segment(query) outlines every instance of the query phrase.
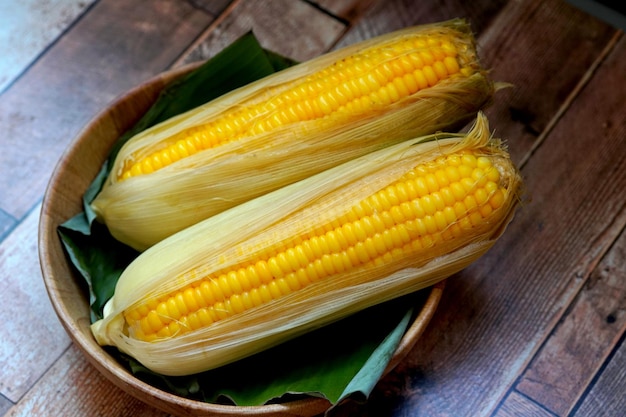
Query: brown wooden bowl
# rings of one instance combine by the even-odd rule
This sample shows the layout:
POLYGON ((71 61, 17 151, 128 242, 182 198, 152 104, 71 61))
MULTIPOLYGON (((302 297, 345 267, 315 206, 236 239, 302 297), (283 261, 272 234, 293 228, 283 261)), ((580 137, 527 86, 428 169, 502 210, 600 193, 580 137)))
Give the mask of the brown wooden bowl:
MULTIPOLYGON (((87 358, 102 374, 125 392, 166 412, 179 416, 313 416, 324 412, 331 404, 322 398, 313 398, 278 404, 245 407, 213 404, 187 399, 158 389, 136 378, 95 342, 90 330, 90 313, 82 279, 75 270, 64 251, 57 233, 57 226, 82 211, 82 196, 102 165, 116 139, 139 119, 155 101, 159 93, 169 82, 194 69, 198 65, 191 65, 161 74, 133 89, 116 100, 89 123, 68 147, 58 163, 49 182, 42 205, 39 229, 39 254, 43 278, 52 304, 67 333, 87 358)), ((411 350, 435 312, 444 287, 443 282, 432 288, 418 315, 404 336, 385 372, 391 371, 411 350)))

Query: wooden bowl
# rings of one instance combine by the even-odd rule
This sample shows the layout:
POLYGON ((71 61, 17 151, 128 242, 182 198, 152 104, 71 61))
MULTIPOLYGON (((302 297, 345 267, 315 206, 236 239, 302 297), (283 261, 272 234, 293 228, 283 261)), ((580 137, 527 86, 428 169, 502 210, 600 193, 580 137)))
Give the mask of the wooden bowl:
MULTIPOLYGON (((68 147, 58 163, 49 182, 42 205, 39 229, 39 254, 43 278, 52 304, 67 333, 93 366, 118 387, 131 395, 164 411, 179 416, 313 416, 324 412, 331 404, 322 398, 313 398, 280 404, 244 407, 212 404, 183 398, 156 388, 136 378, 97 344, 91 333, 89 307, 82 280, 70 262, 60 242, 57 232, 58 225, 82 211, 82 196, 105 160, 115 140, 141 117, 156 99, 159 93, 169 82, 194 69, 197 64, 164 73, 142 84, 120 97, 90 122, 68 147)), ((420 312, 406 333, 385 372, 391 371, 411 350, 435 312, 445 284, 441 283, 432 288, 420 312)))

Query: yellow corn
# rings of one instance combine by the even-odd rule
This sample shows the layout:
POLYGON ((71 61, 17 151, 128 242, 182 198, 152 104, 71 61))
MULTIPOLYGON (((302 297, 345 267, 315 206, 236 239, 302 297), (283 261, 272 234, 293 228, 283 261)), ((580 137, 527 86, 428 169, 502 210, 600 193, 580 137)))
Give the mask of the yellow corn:
POLYGON ((487 250, 504 230, 518 201, 520 177, 498 141, 490 140, 486 118, 480 114, 475 126, 466 136, 442 134, 392 146, 349 162, 219 214, 170 237, 142 254, 122 275, 112 301, 105 307, 105 318, 92 326, 100 344, 114 344, 157 372, 175 375, 202 371, 233 361, 369 306, 426 287, 462 269, 487 250))
POLYGON ((459 19, 438 24, 409 28, 335 51, 248 85, 189 112, 162 123, 132 138, 120 151, 104 188, 92 204, 93 209, 117 239, 139 250, 143 250, 175 232, 233 206, 384 146, 444 129, 451 129, 470 119, 492 97, 493 85, 479 64, 472 35, 467 24, 459 19))
POLYGON ((370 267, 379 262, 393 262, 395 257, 411 256, 420 257, 422 253, 434 249, 440 242, 462 238, 467 231, 491 222, 490 214, 504 205, 506 189, 500 182, 500 174, 489 158, 468 151, 448 155, 428 164, 422 164, 409 171, 397 181, 354 205, 346 214, 329 219, 306 233, 283 243, 268 242, 256 259, 204 275, 201 269, 195 271, 198 281, 158 299, 148 300, 124 313, 130 334, 139 339, 152 341, 161 338, 178 336, 289 294, 313 283, 361 266, 370 267))
POLYGON ((234 110, 220 114, 214 121, 182 130, 163 142, 163 148, 137 158, 127 157, 117 174, 118 181, 139 175, 148 174, 196 153, 222 144, 265 133, 299 122, 327 118, 339 119, 345 115, 358 116, 377 108, 393 104, 410 95, 433 86, 464 71, 470 75, 474 70, 470 67, 476 63, 473 53, 459 55, 458 48, 450 34, 434 31, 430 33, 418 33, 400 38, 392 44, 376 45, 349 56, 303 79, 297 79, 284 86, 270 88, 260 102, 255 98, 239 103, 234 110))

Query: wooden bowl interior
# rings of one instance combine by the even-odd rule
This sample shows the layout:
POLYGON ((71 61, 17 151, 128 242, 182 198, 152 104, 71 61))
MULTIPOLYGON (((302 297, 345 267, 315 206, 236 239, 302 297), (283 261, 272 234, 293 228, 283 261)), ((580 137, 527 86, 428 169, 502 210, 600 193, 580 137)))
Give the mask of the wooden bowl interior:
MULTIPOLYGON (((73 268, 62 246, 57 233, 57 226, 82 211, 82 196, 100 168, 116 139, 139 119, 156 99, 162 88, 174 79, 194 69, 197 64, 162 74, 137 87, 121 97, 90 122, 70 145, 59 161, 49 182, 42 205, 39 229, 39 254, 43 278, 52 304, 67 333, 91 363, 107 378, 125 392, 162 410, 178 416, 233 416, 242 415, 275 416, 313 416, 324 412, 330 405, 328 401, 318 398, 294 401, 289 403, 247 407, 210 404, 184 398, 160 390, 134 377, 120 364, 97 344, 91 334, 89 308, 82 279, 73 268)), ((439 301, 443 288, 442 283, 431 289, 427 301, 405 336, 386 370, 391 371, 410 351, 432 317, 439 301)))

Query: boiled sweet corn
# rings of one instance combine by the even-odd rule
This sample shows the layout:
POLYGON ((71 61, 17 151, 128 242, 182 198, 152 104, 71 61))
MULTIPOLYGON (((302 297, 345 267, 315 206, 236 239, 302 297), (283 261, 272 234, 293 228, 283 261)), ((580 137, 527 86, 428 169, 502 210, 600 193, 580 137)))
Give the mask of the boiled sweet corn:
POLYGON ((351 161, 218 214, 162 241, 142 254, 120 277, 113 299, 105 306, 105 317, 91 327, 99 343, 114 345, 156 372, 169 375, 183 375, 210 369, 239 359, 367 307, 424 288, 460 270, 488 250, 506 227, 519 200, 520 177, 499 141, 491 139, 486 119, 481 113, 469 134, 439 134, 397 144, 351 161))
POLYGON ((115 238, 137 249, 143 250, 171 234, 228 208, 374 150, 406 139, 457 127, 471 118, 491 98, 494 87, 479 64, 472 35, 465 21, 455 20, 438 24, 409 28, 344 48, 291 68, 239 89, 212 102, 162 123, 132 138, 121 150, 114 163, 110 176, 92 206, 99 219, 105 223, 115 238))

